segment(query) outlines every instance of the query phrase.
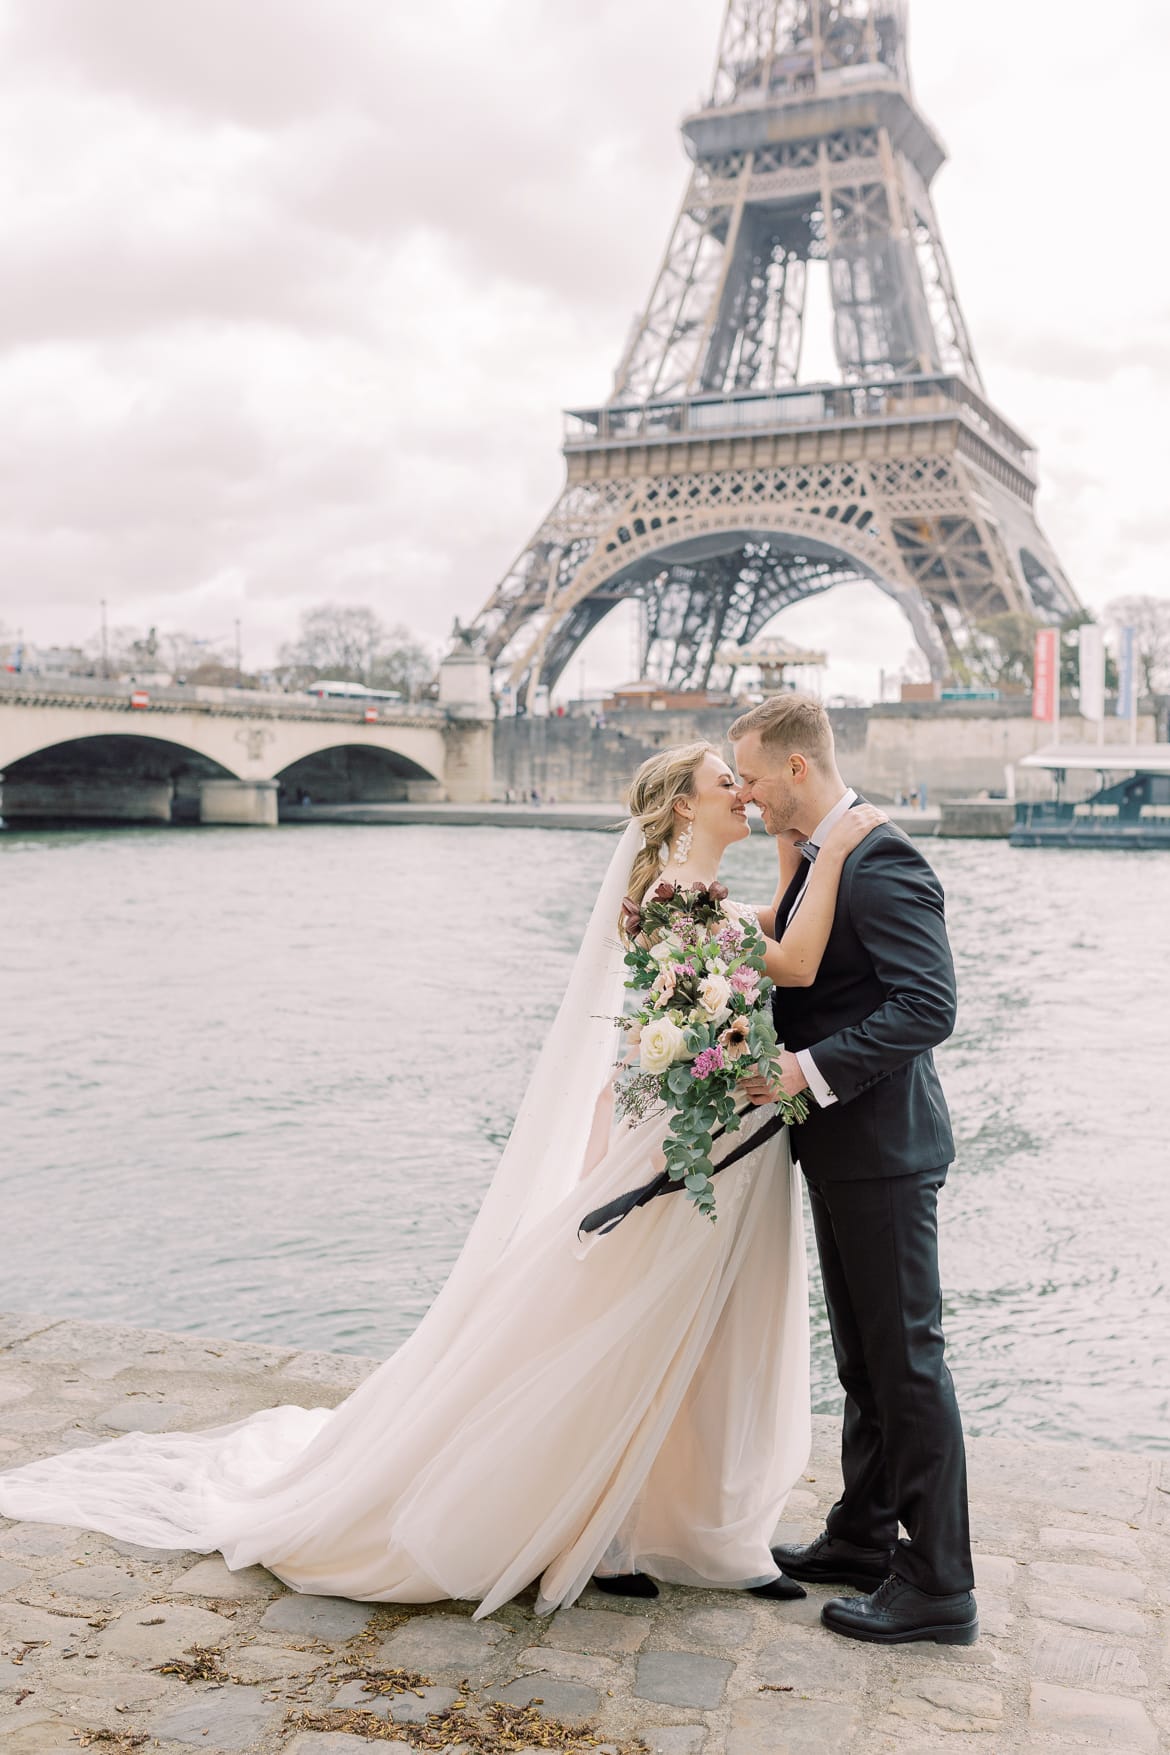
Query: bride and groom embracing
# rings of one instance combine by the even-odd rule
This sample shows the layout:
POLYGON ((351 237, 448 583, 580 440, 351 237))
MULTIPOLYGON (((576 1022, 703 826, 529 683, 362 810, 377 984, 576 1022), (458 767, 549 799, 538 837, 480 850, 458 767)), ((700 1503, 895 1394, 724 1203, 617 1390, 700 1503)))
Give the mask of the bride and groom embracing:
POLYGON ((939 882, 911 842, 843 783, 821 704, 788 694, 754 708, 729 727, 739 779, 709 744, 664 750, 642 765, 630 790, 630 821, 612 856, 569 981, 487 1194, 452 1273, 416 1332, 336 1409, 276 1407, 204 1432, 130 1435, 32 1463, 0 1476, 0 1514, 91 1528, 149 1547, 221 1552, 232 1569, 261 1562, 296 1591, 411 1603, 464 1598, 484 1616, 538 1580, 537 1612, 571 1603, 591 1581, 613 1594, 657 1595, 656 1580, 795 1598, 809 1582, 862 1592, 827 1600, 821 1618, 835 1632, 875 1642, 976 1639, 962 1433, 940 1323, 936 1204, 954 1146, 931 1051, 954 1027, 954 980, 939 882), (667 1124, 662 1108, 614 1119, 615 1021, 622 1010, 627 909, 662 877, 685 888, 713 883, 725 848, 748 834, 747 805, 757 805, 779 856, 775 898, 755 910, 766 936, 784 1091, 806 1093, 808 1118, 788 1131, 769 1126, 780 1093, 757 1074, 742 1085, 751 1106, 718 1179, 717 1223, 707 1223, 680 1197, 650 1200, 607 1235, 582 1233, 582 1217, 661 1172, 667 1124), (808 1186, 838 1371, 845 1394, 842 1495, 808 1546, 771 1546, 784 1504, 809 1455, 808 1294, 797 1160, 808 1186))

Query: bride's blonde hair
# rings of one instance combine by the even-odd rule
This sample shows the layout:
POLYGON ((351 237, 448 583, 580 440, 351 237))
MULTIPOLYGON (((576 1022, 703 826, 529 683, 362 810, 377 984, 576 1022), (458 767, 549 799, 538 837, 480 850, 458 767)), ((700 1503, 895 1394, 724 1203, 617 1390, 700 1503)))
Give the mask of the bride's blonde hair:
POLYGON ((639 903, 661 867, 661 849, 670 845, 677 828, 675 804, 680 798, 694 796, 696 773, 707 753, 719 754, 714 744, 703 741, 663 750, 648 758, 637 770, 629 792, 629 813, 641 822, 645 843, 635 856, 631 871, 628 894, 632 902, 639 903))

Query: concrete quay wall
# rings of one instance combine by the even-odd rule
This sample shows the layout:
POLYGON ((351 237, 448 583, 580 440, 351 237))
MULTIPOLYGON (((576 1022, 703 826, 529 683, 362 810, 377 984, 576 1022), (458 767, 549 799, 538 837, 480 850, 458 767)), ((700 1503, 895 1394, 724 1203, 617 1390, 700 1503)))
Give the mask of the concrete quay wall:
MULTIPOLYGON (((790 1605, 730 1593, 665 1587, 657 1602, 620 1601, 588 1589, 574 1608, 537 1620, 531 1591, 479 1623, 465 1602, 408 1607, 293 1595, 260 1566, 231 1574, 219 1557, 139 1548, 80 1530, 0 1521, 0 1744, 7 1755, 71 1755, 80 1746, 138 1747, 178 1755, 193 1748, 267 1755, 363 1755, 367 1732, 435 1743, 436 1714, 498 1699, 571 1724, 594 1723, 602 1750, 642 1745, 656 1755, 999 1755, 1080 1750, 1162 1755, 1170 1748, 1170 1457, 986 1438, 969 1444, 973 1532, 982 1636, 977 1646, 880 1648, 843 1641, 819 1625, 824 1589, 790 1605), (420 1671, 419 1692, 367 1695, 354 1671, 420 1671), (190 1659, 193 1645, 217 1654, 212 1679, 187 1681, 159 1667, 190 1659)), ((226 1422, 280 1402, 334 1406, 378 1361, 27 1314, 0 1315, 0 1467, 140 1428, 157 1432, 226 1422)), ((819 1418, 805 1475, 790 1497, 778 1535, 806 1540, 839 1490, 836 1420, 819 1418)))
MULTIPOLYGON (((1007 765, 1053 742, 1051 725, 1032 720, 1026 700, 988 702, 922 702, 830 710, 842 773, 862 790, 883 802, 924 787, 929 802, 1004 790, 1007 765)), ((691 712, 624 710, 598 726, 581 717, 500 719, 494 726, 494 798, 527 799, 533 791, 562 803, 584 803, 623 797, 638 764, 663 747, 704 739, 731 753, 724 736, 733 710, 709 708, 691 712)), ((1096 726, 1082 720, 1069 703, 1061 725, 1061 743, 1096 742, 1096 726)), ((1108 743, 1129 742, 1129 722, 1110 720, 1105 727, 1108 743)), ((1139 719, 1139 741, 1154 741, 1156 720, 1151 712, 1139 719)))

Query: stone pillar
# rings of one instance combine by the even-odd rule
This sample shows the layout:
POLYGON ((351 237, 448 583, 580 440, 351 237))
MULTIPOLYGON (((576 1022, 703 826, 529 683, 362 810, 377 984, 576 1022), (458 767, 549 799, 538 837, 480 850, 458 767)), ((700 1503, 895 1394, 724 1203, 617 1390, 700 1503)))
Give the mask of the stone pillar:
POLYGON ((439 667, 439 705, 446 710, 449 722, 445 740, 445 787, 447 800, 453 803, 491 802, 493 794, 493 731, 494 711, 491 693, 491 663, 485 655, 458 642, 439 667))
POLYGON ((215 779, 200 783, 200 823, 217 825, 276 826, 278 821, 278 781, 271 779, 249 780, 215 779))
POLYGON ((445 791, 448 802, 458 804, 491 802, 493 795, 493 727, 491 721, 450 725, 445 738, 445 791))
POLYGON ((485 655, 466 646, 457 644, 441 663, 438 671, 439 705, 455 718, 491 721, 494 715, 491 691, 491 663, 485 655))

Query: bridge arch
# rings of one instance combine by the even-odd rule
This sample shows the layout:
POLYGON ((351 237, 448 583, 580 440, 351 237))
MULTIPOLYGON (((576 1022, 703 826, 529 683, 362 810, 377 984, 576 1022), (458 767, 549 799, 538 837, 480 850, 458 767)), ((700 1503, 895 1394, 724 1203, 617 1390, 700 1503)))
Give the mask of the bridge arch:
POLYGON ((163 822, 199 819, 202 783, 211 780, 236 780, 237 776, 220 761, 181 743, 139 730, 83 733, 49 742, 15 755, 6 749, 0 779, 0 812, 7 822, 30 823, 77 820, 163 822))
POLYGON ((282 799, 295 804, 304 794, 315 804, 395 802, 437 795, 441 788, 441 777, 400 751, 339 736, 337 741, 328 742, 297 757, 271 776, 280 784, 282 799))
POLYGON ((62 736, 45 735, 46 728, 32 725, 22 734, 6 737, 0 750, 0 772, 8 781, 26 780, 77 765, 91 771, 140 770, 154 778, 174 778, 179 768, 189 768, 205 778, 238 778, 236 771, 217 759, 183 741, 160 736, 158 725, 113 731, 82 731, 62 736))

